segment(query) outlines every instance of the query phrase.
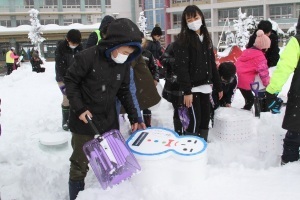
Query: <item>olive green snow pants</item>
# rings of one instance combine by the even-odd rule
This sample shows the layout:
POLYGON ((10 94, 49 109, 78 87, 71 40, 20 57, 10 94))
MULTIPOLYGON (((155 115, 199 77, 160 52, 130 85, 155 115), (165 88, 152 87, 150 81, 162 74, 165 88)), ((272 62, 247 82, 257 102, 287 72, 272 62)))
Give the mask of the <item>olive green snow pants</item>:
POLYGON ((87 142, 93 139, 95 137, 92 135, 83 135, 72 133, 71 146, 72 144, 73 152, 70 158, 71 165, 70 163, 70 169, 69 178, 74 181, 84 180, 89 169, 88 166, 88 161, 84 153, 83 149, 83 145, 87 142))

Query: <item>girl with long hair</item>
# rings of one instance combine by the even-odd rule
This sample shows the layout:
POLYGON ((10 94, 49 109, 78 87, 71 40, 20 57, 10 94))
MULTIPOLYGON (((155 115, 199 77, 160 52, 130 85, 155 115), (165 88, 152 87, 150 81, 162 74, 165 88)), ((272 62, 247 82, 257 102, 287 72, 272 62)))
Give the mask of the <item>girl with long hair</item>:
MULTIPOLYGON (((185 134, 197 135, 207 140, 209 128, 210 114, 210 94, 212 91, 212 85, 217 91, 221 99, 223 94, 222 90, 221 81, 217 70, 213 48, 213 44, 207 29, 204 16, 201 10, 196 5, 188 5, 183 12, 181 23, 181 30, 176 41, 175 41, 174 46, 175 66, 177 69, 177 80, 183 93, 183 97, 182 106, 186 106, 188 108, 190 119, 189 127, 185 130, 185 134)), ((176 117, 175 112, 173 117, 176 117)))

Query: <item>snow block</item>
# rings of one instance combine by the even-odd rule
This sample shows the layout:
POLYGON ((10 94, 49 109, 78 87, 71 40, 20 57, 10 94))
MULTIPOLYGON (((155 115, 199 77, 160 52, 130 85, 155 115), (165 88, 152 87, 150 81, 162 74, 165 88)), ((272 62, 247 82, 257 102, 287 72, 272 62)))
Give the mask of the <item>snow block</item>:
POLYGON ((124 138, 118 130, 112 130, 107 132, 102 136, 96 138, 84 144, 83 150, 89 161, 89 163, 93 170, 99 182, 104 190, 108 188, 118 184, 128 179, 137 172, 141 170, 141 168, 137 161, 125 142, 124 138))
POLYGON ((137 159, 146 160, 156 160, 172 156, 180 160, 201 160, 204 165, 207 163, 207 155, 206 150, 207 146, 206 142, 202 138, 195 136, 188 135, 180 136, 172 130, 164 128, 151 127, 145 130, 139 130, 134 133, 128 138, 127 143, 129 147, 133 152, 136 155, 137 159))
POLYGON ((254 136, 254 129, 255 123, 253 115, 250 111, 247 111, 242 109, 230 107, 231 108, 224 107, 220 107, 215 111, 214 126, 209 134, 209 138, 211 133, 212 137, 216 140, 227 141, 235 142, 236 141, 244 141, 254 136))

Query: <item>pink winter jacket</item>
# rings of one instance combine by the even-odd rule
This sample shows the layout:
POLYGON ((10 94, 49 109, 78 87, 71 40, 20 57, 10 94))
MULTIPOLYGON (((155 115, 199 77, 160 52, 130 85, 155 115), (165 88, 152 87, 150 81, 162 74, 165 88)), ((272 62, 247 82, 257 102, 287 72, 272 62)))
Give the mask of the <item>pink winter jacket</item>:
POLYGON ((263 84, 265 87, 269 84, 269 80, 270 80, 268 68, 267 61, 264 54, 261 50, 254 47, 255 48, 250 48, 243 51, 242 54, 238 59, 235 64, 236 66, 238 78, 238 88, 244 89, 247 90, 251 90, 250 83, 251 83, 255 80, 255 76, 258 74, 261 79, 263 84))

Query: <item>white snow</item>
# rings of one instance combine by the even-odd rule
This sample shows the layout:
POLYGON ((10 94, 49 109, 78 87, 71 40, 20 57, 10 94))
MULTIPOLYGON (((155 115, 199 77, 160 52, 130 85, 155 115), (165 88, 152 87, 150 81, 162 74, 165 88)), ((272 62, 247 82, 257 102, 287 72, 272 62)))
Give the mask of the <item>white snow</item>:
MULTIPOLYGON (((208 145, 207 155, 208 161, 207 165, 191 161, 180 161, 170 157, 163 160, 139 161, 143 170, 130 179, 113 188, 106 191, 102 190, 92 170, 90 170, 85 180, 86 184, 85 190, 79 193, 78 200, 155 200, 197 200, 201 199, 210 200, 264 200, 268 199, 277 200, 300 200, 299 188, 300 184, 300 162, 290 163, 281 167, 279 163, 280 152, 274 150, 270 147, 261 148, 261 141, 265 141, 269 144, 272 139, 285 133, 281 126, 284 113, 284 107, 281 114, 275 115, 268 113, 263 113, 260 119, 253 119, 253 126, 255 130, 254 136, 244 141, 232 142, 212 140, 208 145)), ((46 72, 39 74, 31 72, 31 67, 29 63, 22 63, 22 67, 8 76, 0 77, 0 95, 2 102, 1 106, 2 112, 1 118, 2 134, 0 138, 0 200, 64 200, 68 199, 69 158, 72 151, 70 144, 71 133, 63 131, 61 127, 61 106, 62 96, 55 80, 54 62, 45 62, 46 72), (41 145, 38 139, 47 134, 61 134, 68 138, 67 145, 55 147, 41 145)), ((158 108, 153 110, 153 125, 172 129, 172 106, 163 99, 158 108)), ((243 106, 244 101, 239 92, 237 92, 232 106, 238 108, 243 106)), ((122 122, 121 132, 128 138, 129 122, 122 122)), ((289 82, 284 88, 282 96, 286 96, 289 86, 289 82)), ((282 148, 280 144, 274 144, 276 149, 282 148)))

